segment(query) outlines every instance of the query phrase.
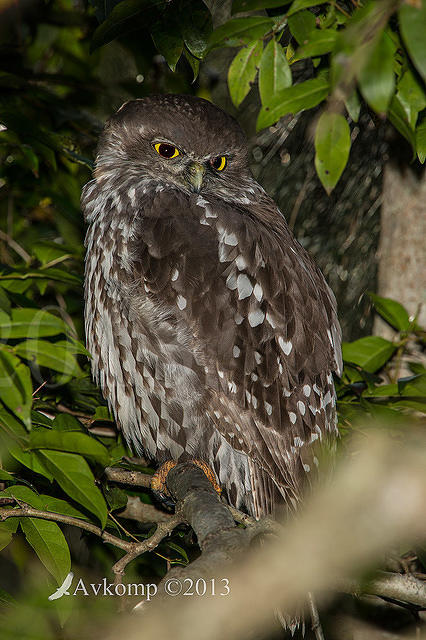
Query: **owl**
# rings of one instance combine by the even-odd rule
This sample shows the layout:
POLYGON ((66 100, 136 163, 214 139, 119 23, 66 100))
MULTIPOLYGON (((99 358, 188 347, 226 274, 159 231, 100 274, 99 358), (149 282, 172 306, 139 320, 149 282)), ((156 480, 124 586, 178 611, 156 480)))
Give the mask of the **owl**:
POLYGON ((125 437, 134 450, 161 464, 197 460, 211 470, 230 504, 258 518, 281 509, 296 510, 318 469, 317 448, 320 441, 332 442, 337 434, 333 373, 341 373, 341 333, 336 314, 336 301, 318 268, 292 234, 281 211, 250 173, 247 142, 239 125, 231 116, 204 99, 179 95, 160 95, 127 102, 109 119, 100 138, 93 179, 83 188, 82 206, 87 224, 85 286, 85 326, 93 373, 125 437))

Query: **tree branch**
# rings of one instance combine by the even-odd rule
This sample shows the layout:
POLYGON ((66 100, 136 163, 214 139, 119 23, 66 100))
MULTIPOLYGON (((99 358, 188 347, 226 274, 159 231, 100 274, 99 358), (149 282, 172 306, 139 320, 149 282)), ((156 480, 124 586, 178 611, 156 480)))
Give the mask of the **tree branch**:
POLYGON ((106 542, 112 544, 117 547, 129 552, 133 549, 134 543, 123 540, 105 531, 93 524, 71 516, 35 509, 29 506, 21 506, 20 508, 8 509, 0 509, 0 521, 4 521, 11 517, 29 517, 48 520, 74 526, 94 534, 101 538, 106 542))
POLYGON ((248 516, 228 507, 221 499, 209 480, 199 467, 191 463, 182 463, 175 466, 169 473, 166 481, 168 490, 176 502, 184 520, 191 526, 197 537, 198 544, 202 552, 200 556, 187 567, 174 567, 158 585, 158 593, 168 595, 163 585, 171 579, 186 579, 191 578, 195 581, 200 578, 211 578, 215 576, 219 567, 230 570, 249 548, 251 541, 261 530, 262 524, 248 516), (236 526, 234 514, 238 516, 244 516, 246 528, 241 528, 236 526))
POLYGON ((375 578, 361 585, 355 581, 345 580, 340 586, 341 590, 354 595, 365 594, 374 595, 418 606, 426 609, 426 582, 418 579, 409 574, 402 574, 386 572, 378 572, 375 578))
MULTIPOLYGON (((157 597, 145 610, 142 628, 140 619, 130 618, 125 628, 127 640, 174 636, 174 640, 190 640, 196 638, 212 640, 222 635, 225 628, 227 640, 236 640, 251 634, 264 635, 271 629, 274 607, 290 613, 304 601, 308 592, 313 591, 318 599, 343 588, 352 592, 369 592, 422 606, 426 599, 426 586, 414 579, 380 574, 364 588, 354 581, 365 571, 369 572, 383 552, 399 544, 413 543, 424 535, 426 520, 424 506, 426 499, 426 472, 423 441, 417 431, 411 442, 408 433, 403 441, 395 441, 380 434, 369 435, 343 460, 331 483, 319 489, 306 503, 302 512, 264 545, 249 550, 252 527, 240 528, 235 526, 231 514, 204 478, 199 478, 200 470, 178 464, 167 476, 168 491, 181 503, 184 518, 189 521, 197 535, 202 552, 201 556, 188 567, 173 568, 166 578, 196 579, 212 577, 228 577, 232 592, 226 597, 169 598, 165 603, 164 581, 160 582, 157 597), (235 562, 243 554, 244 562, 235 562)), ((115 637, 118 629, 108 629, 107 637, 115 637)), ((123 620, 120 620, 120 633, 123 634, 123 620)))
POLYGON ((116 583, 122 581, 122 577, 128 564, 133 560, 147 551, 151 551, 157 547, 165 537, 171 534, 176 527, 183 522, 183 521, 180 509, 177 509, 175 514, 167 521, 158 523, 155 531, 150 537, 143 541, 138 543, 132 543, 131 549, 117 562, 113 565, 112 569, 115 576, 116 583))
POLYGON ((117 513, 118 517, 126 519, 133 520, 143 523, 153 523, 168 522, 172 516, 172 514, 168 512, 160 510, 154 505, 142 502, 138 496, 128 496, 127 505, 123 510, 117 513))
POLYGON ((108 480, 118 483, 123 484, 148 488, 151 488, 152 476, 141 472, 131 470, 127 470, 116 467, 107 467, 105 470, 105 474, 108 480))

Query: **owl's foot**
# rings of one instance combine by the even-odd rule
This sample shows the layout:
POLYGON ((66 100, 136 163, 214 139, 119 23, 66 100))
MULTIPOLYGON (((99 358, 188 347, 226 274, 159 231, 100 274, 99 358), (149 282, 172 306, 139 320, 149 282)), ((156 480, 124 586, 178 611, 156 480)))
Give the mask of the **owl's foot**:
MULTIPOLYGON (((171 460, 164 463, 160 466, 152 477, 151 484, 151 488, 154 493, 159 499, 161 501, 171 506, 171 496, 166 485, 166 478, 171 469, 179 463, 171 460)), ((221 489, 217 482, 215 473, 213 471, 206 462, 196 459, 192 459, 189 461, 197 466, 203 471, 215 490, 220 495, 221 493, 221 489)))

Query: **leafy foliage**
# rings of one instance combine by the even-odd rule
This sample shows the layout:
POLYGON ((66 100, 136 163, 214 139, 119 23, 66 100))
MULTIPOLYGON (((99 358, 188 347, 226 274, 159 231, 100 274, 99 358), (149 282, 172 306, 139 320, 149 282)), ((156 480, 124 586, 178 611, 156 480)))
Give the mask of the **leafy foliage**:
MULTIPOLYGON (((228 78, 230 96, 237 107, 243 102, 239 79, 245 72, 246 58, 256 45, 265 47, 259 67, 259 88, 261 107, 257 123, 258 130, 269 126, 285 115, 316 107, 329 100, 342 114, 345 108, 348 116, 356 121, 358 117, 359 107, 354 110, 354 101, 359 102, 358 90, 366 104, 380 116, 387 115, 392 123, 411 145, 420 162, 424 163, 424 126, 426 95, 423 81, 426 70, 426 48, 424 36, 426 25, 426 7, 424 1, 420 6, 389 1, 340 4, 296 0, 288 7, 286 2, 279 3, 272 1, 234 3, 234 13, 255 9, 266 9, 271 17, 234 17, 213 32, 209 41, 209 47, 244 45, 233 61, 228 78), (264 89, 265 72, 262 68, 263 60, 274 77, 286 78, 285 85, 270 81, 268 90, 264 89), (308 58, 311 62, 311 79, 303 79, 304 72, 300 72, 300 62, 308 58), (289 69, 293 70, 295 84, 291 85, 289 69), (275 56, 268 61, 273 50, 275 56)), ((345 144, 345 154, 329 153, 326 158, 318 149, 315 164, 319 178, 328 192, 334 188, 346 164, 348 157, 345 144)), ((317 121, 316 139, 323 137, 324 118, 317 121)), ((250 68, 250 81, 253 85, 256 72, 250 68)), ((340 121, 334 116, 335 123, 340 121)))
MULTIPOLYGON (((227 78, 231 97, 236 106, 242 105, 258 80, 260 103, 258 128, 268 127, 286 114, 311 109, 331 100, 337 108, 322 113, 315 126, 316 168, 325 188, 331 192, 345 167, 350 147, 349 125, 341 107, 342 100, 351 119, 357 121, 362 97, 374 111, 386 114, 424 162, 426 151, 425 93, 421 78, 425 73, 425 43, 418 29, 426 9, 403 4, 396 15, 397 4, 379 2, 359 7, 295 0, 236 0, 232 18, 213 31, 211 14, 202 2, 183 0, 173 3, 150 0, 125 0, 113 3, 96 2, 86 10, 77 9, 67 0, 41 4, 38 16, 24 15, 23 26, 5 12, 4 28, 0 32, 0 212, 0 509, 14 509, 22 505, 83 521, 128 541, 145 539, 152 528, 120 518, 119 511, 131 496, 149 504, 151 494, 142 490, 124 491, 108 484, 103 473, 107 466, 133 467, 127 450, 99 393, 90 378, 88 354, 84 346, 82 311, 83 241, 84 227, 79 210, 80 189, 91 173, 94 146, 103 117, 127 97, 140 97, 154 91, 196 92, 209 96, 209 84, 199 76, 200 63, 219 48, 234 48, 227 78), (310 77, 301 77, 297 67, 309 61, 310 77), (358 47, 367 25, 373 25, 369 40, 358 47), (238 15, 261 9, 264 15, 238 15), (112 79, 112 61, 120 68, 112 79), (25 37, 25 47, 14 46, 25 37)), ((357 429, 359 416, 414 417, 426 408, 426 370, 410 356, 414 345, 424 346, 425 333, 399 303, 370 294, 377 311, 399 334, 392 342, 371 335, 344 346, 345 371, 337 385, 342 433, 357 429), (400 363, 407 358, 412 375, 399 377, 400 363)), ((58 586, 79 558, 67 531, 54 521, 26 517, 12 517, 0 523, 0 547, 16 569, 31 548, 58 586)), ((161 576, 166 572, 166 561, 187 563, 195 550, 180 530, 155 552, 138 560, 138 575, 161 576)), ((91 552, 91 569, 106 575, 121 553, 89 533, 84 539, 91 552)), ((40 638, 52 638, 55 625, 40 620, 40 638)), ((1 605, 12 608, 12 597, 0 592, 1 605)))

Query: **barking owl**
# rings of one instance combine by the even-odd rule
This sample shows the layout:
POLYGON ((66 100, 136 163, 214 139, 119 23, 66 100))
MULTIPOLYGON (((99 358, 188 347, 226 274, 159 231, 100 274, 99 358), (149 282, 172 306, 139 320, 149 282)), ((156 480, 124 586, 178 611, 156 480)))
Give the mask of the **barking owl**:
POLYGON ((334 297, 318 268, 290 231, 280 210, 250 173, 246 139, 236 120, 206 100, 188 96, 161 95, 127 102, 108 120, 99 143, 94 178, 83 188, 82 205, 88 226, 85 286, 85 327, 94 375, 129 445, 157 462, 194 460, 203 461, 213 470, 230 503, 257 517, 275 513, 279 505, 295 509, 318 464, 315 454, 317 442, 333 439, 337 433, 333 373, 341 370, 340 333, 334 297))

